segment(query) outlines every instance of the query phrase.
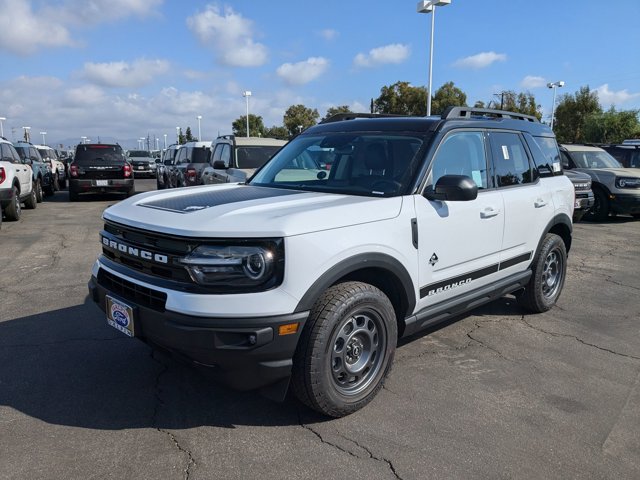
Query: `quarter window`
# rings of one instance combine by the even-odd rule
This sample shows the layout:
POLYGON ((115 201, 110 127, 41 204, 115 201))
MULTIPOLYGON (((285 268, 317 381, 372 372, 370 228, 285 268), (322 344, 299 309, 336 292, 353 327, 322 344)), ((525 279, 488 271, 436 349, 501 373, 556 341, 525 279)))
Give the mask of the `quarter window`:
POLYGON ((463 131, 454 133, 446 137, 438 149, 432 163, 432 171, 431 176, 433 185, 435 185, 440 177, 447 175, 465 175, 473 179, 479 189, 484 189, 488 188, 487 166, 484 141, 484 136, 482 132, 463 131))
POLYGON ((535 180, 529 159, 520 137, 517 133, 501 132, 493 132, 489 134, 494 165, 495 182, 498 187, 502 187, 531 183, 535 180))

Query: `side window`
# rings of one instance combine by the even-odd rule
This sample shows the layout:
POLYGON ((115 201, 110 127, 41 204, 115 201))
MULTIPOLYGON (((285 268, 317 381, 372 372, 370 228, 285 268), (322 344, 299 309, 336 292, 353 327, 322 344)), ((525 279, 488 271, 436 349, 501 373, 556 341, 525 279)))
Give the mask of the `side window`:
POLYGON ((482 132, 466 131, 453 133, 446 137, 439 146, 432 163, 431 178, 431 184, 435 185, 440 177, 447 175, 465 175, 473 179, 479 189, 488 189, 487 164, 486 160, 484 136, 482 132))
POLYGON ((533 157, 535 166, 540 176, 544 177, 553 176, 557 172, 561 171, 560 153, 556 142, 554 138, 546 137, 533 137, 525 132, 524 137, 533 157))
POLYGON ((221 154, 220 161, 221 159, 224 163, 226 167, 230 167, 231 154, 231 150, 229 145, 224 143, 223 148, 221 154))
POLYGON ((525 184, 533 182, 537 178, 534 174, 532 169, 525 149, 519 134, 506 132, 493 132, 489 134, 492 153, 495 179, 496 186, 501 187, 525 184))
POLYGON ((13 145, 8 144, 6 145, 10 152, 9 154, 13 160, 8 160, 15 164, 20 164, 24 163, 17 152, 13 145))
POLYGON ((185 158, 186 152, 186 148, 182 147, 178 152, 175 163, 176 165, 182 163, 183 159, 185 158))
POLYGON ((2 143, 1 145, 0 143, 0 160, 3 161, 9 162, 13 162, 13 158, 7 144, 2 143))
POLYGON ((39 157, 39 155, 37 151, 34 147, 30 147, 29 152, 31 160, 35 162, 41 161, 39 157))
POLYGON ((212 162, 218 161, 221 160, 222 151, 224 146, 224 144, 219 144, 215 146, 215 149, 212 156, 212 162))

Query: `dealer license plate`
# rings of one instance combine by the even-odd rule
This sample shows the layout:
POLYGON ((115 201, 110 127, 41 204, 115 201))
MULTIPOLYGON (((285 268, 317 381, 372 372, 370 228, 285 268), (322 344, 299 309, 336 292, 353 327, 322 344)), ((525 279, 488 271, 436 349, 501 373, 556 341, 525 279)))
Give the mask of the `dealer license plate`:
POLYGON ((96 180, 96 186, 108 186, 108 180, 96 180))
POLYGON ((109 325, 130 337, 134 337, 135 333, 133 311, 132 307, 107 295, 106 298, 106 305, 107 321, 109 325))
POLYGON ((144 166, 138 166, 139 171, 140 170, 144 170, 144 166))

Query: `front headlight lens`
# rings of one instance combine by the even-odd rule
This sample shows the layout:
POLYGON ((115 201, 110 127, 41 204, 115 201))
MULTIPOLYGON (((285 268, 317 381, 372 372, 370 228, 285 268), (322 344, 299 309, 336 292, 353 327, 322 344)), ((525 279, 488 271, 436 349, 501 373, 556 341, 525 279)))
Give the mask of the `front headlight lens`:
POLYGON ((617 188, 640 188, 640 178, 628 177, 617 177, 615 183, 617 188))
POLYGON ((210 286, 223 286, 231 288, 246 287, 260 287, 271 288, 280 259, 277 245, 265 245, 246 246, 232 245, 202 245, 198 247, 190 254, 179 261, 184 265, 193 281, 201 285, 210 286))

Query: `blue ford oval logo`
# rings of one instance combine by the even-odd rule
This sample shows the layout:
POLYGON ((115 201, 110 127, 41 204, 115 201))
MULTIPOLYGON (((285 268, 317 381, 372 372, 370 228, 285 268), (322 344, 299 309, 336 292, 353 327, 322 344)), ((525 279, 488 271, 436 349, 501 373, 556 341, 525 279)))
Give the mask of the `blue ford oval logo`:
POLYGON ((125 309, 116 304, 113 304, 111 310, 112 317, 116 323, 123 327, 128 327, 129 323, 129 317, 125 309))

